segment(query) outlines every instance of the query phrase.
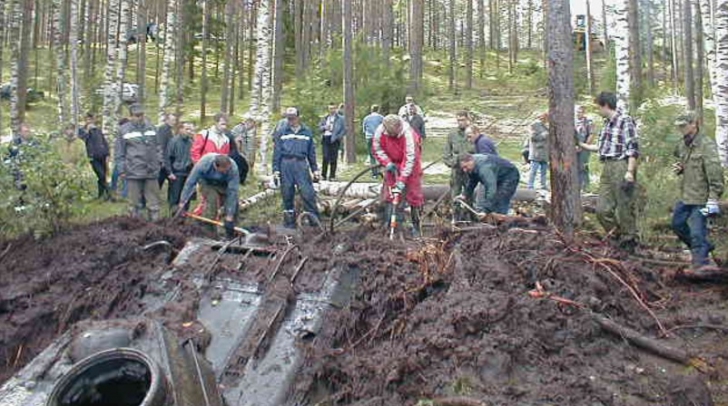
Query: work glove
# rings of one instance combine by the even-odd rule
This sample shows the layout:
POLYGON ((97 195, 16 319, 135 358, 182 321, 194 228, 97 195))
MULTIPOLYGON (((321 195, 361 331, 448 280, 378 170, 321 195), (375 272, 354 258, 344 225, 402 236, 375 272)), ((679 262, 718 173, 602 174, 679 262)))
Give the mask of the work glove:
POLYGON ((707 217, 708 216, 715 216, 720 214, 720 208, 717 200, 708 200, 705 207, 704 208, 700 210, 703 215, 707 217))
POLYGON ((405 186, 404 182, 400 181, 396 183, 392 191, 392 193, 396 194, 400 194, 404 192, 405 188, 405 186))
POLYGON ((224 226, 226 237, 226 238, 231 239, 235 237, 235 229, 234 221, 226 221, 224 222, 224 226))
POLYGON ((396 164, 390 162, 386 167, 386 171, 392 173, 396 173, 398 168, 396 164))
POLYGON ((277 171, 273 173, 273 183, 275 188, 279 188, 280 186, 280 172, 277 171))

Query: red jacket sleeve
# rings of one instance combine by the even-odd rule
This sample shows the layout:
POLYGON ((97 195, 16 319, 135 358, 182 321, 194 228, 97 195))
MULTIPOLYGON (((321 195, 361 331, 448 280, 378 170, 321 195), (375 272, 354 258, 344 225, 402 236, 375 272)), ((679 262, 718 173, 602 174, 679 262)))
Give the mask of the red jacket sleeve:
POLYGON ((190 154, 192 162, 196 164, 200 160, 203 155, 204 146, 205 140, 202 134, 196 134, 194 139, 193 144, 190 150, 190 154))

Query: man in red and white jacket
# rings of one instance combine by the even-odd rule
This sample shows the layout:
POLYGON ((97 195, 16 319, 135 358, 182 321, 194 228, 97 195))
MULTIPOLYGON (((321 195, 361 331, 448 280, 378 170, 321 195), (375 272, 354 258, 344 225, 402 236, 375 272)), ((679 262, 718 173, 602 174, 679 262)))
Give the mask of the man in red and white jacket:
POLYGON ((229 155, 230 151, 230 140, 227 135, 228 117, 225 113, 217 113, 214 117, 215 124, 208 129, 203 131, 195 136, 193 144, 191 148, 190 153, 193 163, 197 163, 204 156, 210 153, 215 153, 225 155, 229 155))
POLYGON ((384 119, 382 124, 377 128, 372 141, 372 152, 375 158, 385 169, 384 184, 382 194, 384 200, 389 203, 394 202, 396 194, 402 196, 411 208, 411 214, 413 230, 413 236, 419 237, 421 233, 420 226, 420 212, 424 202, 424 197, 422 189, 422 179, 423 173, 421 163, 422 156, 421 137, 409 124, 397 115, 388 115, 384 119))

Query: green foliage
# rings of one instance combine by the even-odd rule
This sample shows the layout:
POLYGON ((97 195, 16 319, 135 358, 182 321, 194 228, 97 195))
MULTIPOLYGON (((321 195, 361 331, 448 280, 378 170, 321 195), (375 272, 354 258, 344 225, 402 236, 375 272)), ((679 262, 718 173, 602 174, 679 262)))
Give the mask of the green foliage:
POLYGON ((58 147, 47 137, 41 137, 32 145, 22 147, 20 155, 10 159, 3 153, 5 159, 0 167, 0 187, 4 192, 0 202, 0 235, 15 235, 25 233, 40 235, 56 233, 68 225, 72 217, 84 214, 79 212, 84 206, 78 204, 80 200, 89 197, 90 175, 85 163, 66 164, 58 147))

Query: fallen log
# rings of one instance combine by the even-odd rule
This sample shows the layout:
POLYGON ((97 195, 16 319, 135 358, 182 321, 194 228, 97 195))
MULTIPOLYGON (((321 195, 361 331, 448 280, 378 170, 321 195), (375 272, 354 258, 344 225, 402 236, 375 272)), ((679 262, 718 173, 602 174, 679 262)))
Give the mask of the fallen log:
POLYGON ((632 344, 663 358, 689 366, 698 366, 703 363, 701 360, 691 357, 686 351, 668 346, 653 339, 645 336, 630 328, 621 325, 599 314, 591 313, 591 318, 604 330, 614 335, 625 339, 632 344))
POLYGON ((266 189, 266 190, 244 199, 240 200, 239 209, 241 211, 245 210, 263 201, 272 196, 276 193, 277 189, 266 189))

